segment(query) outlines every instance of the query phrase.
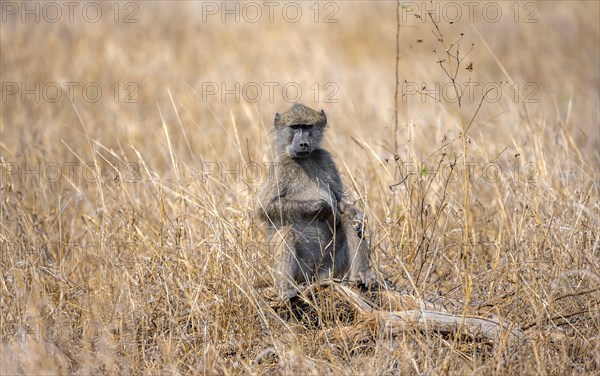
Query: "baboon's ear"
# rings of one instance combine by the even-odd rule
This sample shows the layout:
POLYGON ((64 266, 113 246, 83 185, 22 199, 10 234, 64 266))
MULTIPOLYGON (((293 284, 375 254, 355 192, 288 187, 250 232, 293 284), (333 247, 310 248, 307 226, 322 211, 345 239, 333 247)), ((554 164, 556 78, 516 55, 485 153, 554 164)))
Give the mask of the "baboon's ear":
POLYGON ((326 126, 327 124, 327 117, 323 109, 321 109, 320 113, 319 111, 320 118, 317 124, 319 125, 326 126))
POLYGON ((278 113, 275 114, 274 122, 274 126, 275 128, 279 128, 280 126, 279 122, 280 120, 280 114, 278 113))

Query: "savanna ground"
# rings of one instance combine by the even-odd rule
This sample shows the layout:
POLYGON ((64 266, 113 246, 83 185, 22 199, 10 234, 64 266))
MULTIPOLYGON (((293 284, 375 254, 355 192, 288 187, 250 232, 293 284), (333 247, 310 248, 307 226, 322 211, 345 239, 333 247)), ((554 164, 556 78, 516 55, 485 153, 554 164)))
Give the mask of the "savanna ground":
MULTIPOLYGON (((2 82, 0 215, 1 219, 0 374, 196 374, 598 374, 600 367, 599 99, 600 77, 598 2, 404 3, 398 14, 396 2, 351 2, 243 3, 226 5, 233 13, 225 13, 221 2, 54 2, 2 2, 0 77, 2 82), (253 218, 253 195, 272 158, 269 133, 275 112, 286 110, 296 100, 327 113, 330 126, 325 144, 335 157, 350 195, 367 214, 374 262, 380 275, 416 297, 437 295, 458 303, 457 314, 491 316, 525 332, 528 341, 515 345, 505 341, 483 344, 417 329, 393 336, 375 325, 366 340, 342 335, 351 318, 311 325, 284 317, 269 307, 272 259, 262 225, 253 218)), ((313 307, 319 317, 335 317, 335 301, 313 307)))

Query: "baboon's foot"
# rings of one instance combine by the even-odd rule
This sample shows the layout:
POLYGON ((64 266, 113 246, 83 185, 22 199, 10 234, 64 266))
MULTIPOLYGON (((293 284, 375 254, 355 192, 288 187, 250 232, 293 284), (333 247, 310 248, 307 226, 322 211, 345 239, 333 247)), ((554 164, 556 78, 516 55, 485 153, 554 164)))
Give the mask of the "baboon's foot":
POLYGON ((377 277, 375 272, 371 270, 367 270, 369 271, 359 272, 358 284, 364 287, 369 290, 377 288, 378 284, 378 282, 377 277))
POLYGON ((279 291, 279 299, 282 301, 290 301, 297 297, 298 296, 298 292, 295 288, 291 287, 287 287, 285 288, 280 288, 279 291))

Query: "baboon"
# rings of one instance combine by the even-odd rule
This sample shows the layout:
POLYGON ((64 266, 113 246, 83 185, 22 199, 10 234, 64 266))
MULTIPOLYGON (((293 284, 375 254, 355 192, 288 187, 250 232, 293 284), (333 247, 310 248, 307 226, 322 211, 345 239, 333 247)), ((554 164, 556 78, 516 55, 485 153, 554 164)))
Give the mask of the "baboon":
POLYGON ((267 223, 269 242, 277 251, 275 268, 277 288, 282 298, 289 299, 297 295, 295 284, 329 276, 360 282, 369 287, 376 282, 375 275, 370 266, 369 249, 364 235, 364 215, 347 198, 338 169, 329 152, 320 147, 327 121, 323 109, 319 112, 296 102, 287 112, 275 114, 274 123, 275 143, 274 160, 267 178, 258 190, 255 210, 260 218, 267 223))

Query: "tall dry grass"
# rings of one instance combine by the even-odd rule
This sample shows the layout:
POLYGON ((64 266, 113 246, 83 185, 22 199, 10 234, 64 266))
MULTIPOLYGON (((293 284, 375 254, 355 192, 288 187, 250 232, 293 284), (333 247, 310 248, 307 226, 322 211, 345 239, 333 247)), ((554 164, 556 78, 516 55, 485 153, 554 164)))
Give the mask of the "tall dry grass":
MULTIPOLYGON (((218 2, 77 3, 71 23, 66 5, 57 2, 64 14, 57 21, 45 2, 3 2, 0 39, 2 96, 1 133, 1 226, 0 369, 2 374, 74 373, 363 374, 596 374, 600 368, 599 143, 600 32, 597 2, 559 2, 477 3, 472 22, 463 3, 461 20, 451 24, 452 10, 439 3, 441 19, 415 18, 410 5, 422 10, 428 2, 405 3, 397 30, 396 2, 319 2, 316 23, 314 3, 297 3, 303 11, 298 23, 284 19, 279 3, 271 23, 262 4, 263 17, 254 24, 250 7, 237 23, 231 15, 222 22, 218 2), (288 108, 296 86, 302 89, 301 102, 326 111, 331 125, 326 144, 339 164, 347 188, 367 214, 376 267, 383 275, 415 296, 438 295, 458 302, 457 313, 491 315, 527 331, 527 345, 483 344, 416 331, 390 338, 384 331, 373 331, 368 342, 343 335, 344 321, 315 327, 283 319, 266 305, 271 259, 261 225, 252 217, 252 196, 272 159, 269 132, 274 113, 288 108), (490 82, 502 92, 493 100, 481 101, 490 82), (473 88, 458 105, 452 81, 462 88, 473 88), (497 4, 503 11, 497 22, 489 21, 497 4), (92 23, 96 3, 101 5, 102 17, 92 23), (248 101, 258 86, 263 94, 257 102, 248 101), (22 7, 37 10, 39 21, 22 7), (452 59, 458 48, 461 65, 452 59)), ((316 308, 319 315, 335 317, 335 303, 316 308)))

